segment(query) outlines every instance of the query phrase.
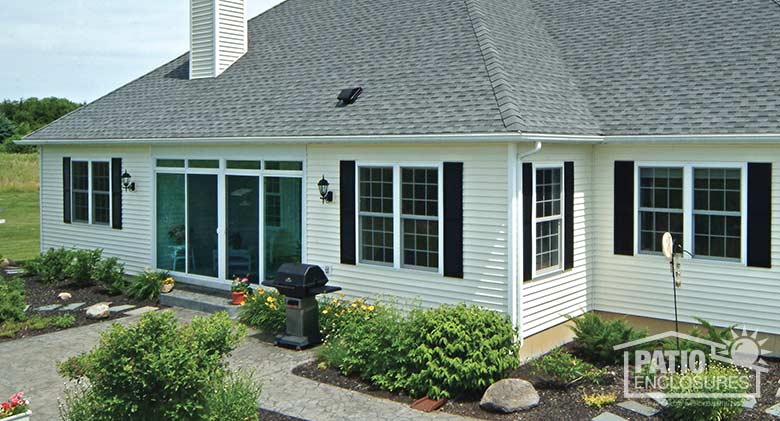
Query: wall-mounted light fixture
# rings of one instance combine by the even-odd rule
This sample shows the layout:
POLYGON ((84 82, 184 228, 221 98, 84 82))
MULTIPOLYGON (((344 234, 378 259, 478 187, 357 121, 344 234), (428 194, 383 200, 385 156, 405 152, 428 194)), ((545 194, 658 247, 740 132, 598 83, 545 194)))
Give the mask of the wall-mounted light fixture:
POLYGON ((122 175, 121 174, 121 179, 124 192, 125 191, 134 192, 135 190, 135 182, 132 182, 132 177, 128 172, 126 169, 122 175))
POLYGON ((321 197, 322 203, 331 202, 333 201, 333 192, 329 191, 329 182, 325 179, 324 174, 322 178, 318 183, 318 187, 321 197))

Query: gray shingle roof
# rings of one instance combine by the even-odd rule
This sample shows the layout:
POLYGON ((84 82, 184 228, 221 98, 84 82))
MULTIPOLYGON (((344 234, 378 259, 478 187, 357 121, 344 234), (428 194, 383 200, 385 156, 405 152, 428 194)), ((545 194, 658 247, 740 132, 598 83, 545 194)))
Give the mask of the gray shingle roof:
POLYGON ((607 134, 761 133, 780 132, 780 30, 780 7, 771 0, 349 0, 289 0, 249 22, 249 52, 217 79, 188 80, 188 59, 186 54, 31 135, 29 139, 104 139, 272 136, 530 132, 540 133, 607 134), (361 85, 365 91, 357 102, 345 108, 336 108, 338 90, 361 85))

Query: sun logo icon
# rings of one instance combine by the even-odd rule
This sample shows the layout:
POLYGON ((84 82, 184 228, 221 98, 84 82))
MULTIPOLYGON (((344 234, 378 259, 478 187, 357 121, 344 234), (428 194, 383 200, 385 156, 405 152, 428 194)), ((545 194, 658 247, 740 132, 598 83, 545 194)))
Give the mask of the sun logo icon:
POLYGON ((743 325, 741 335, 731 329, 731 341, 724 341, 727 348, 718 353, 725 356, 729 356, 734 364, 747 368, 751 368, 757 364, 764 365, 768 364, 760 357, 772 352, 761 347, 768 341, 768 338, 758 339, 758 330, 750 334, 743 325))

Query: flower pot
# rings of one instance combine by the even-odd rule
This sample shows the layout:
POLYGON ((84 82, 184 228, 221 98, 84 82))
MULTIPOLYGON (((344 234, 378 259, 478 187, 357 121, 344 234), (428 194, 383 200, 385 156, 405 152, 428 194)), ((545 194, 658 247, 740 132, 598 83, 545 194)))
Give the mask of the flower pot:
POLYGON ((15 415, 7 418, 2 418, 2 421, 29 421, 31 417, 32 412, 33 411, 29 410, 24 413, 15 415))
POLYGON ((232 291, 234 292, 231 292, 232 297, 232 301, 231 304, 236 305, 240 305, 244 303, 246 298, 246 296, 244 292, 238 292, 232 291))
POLYGON ((161 291, 163 293, 168 293, 172 291, 174 287, 174 284, 172 283, 168 283, 170 284, 163 284, 161 291))

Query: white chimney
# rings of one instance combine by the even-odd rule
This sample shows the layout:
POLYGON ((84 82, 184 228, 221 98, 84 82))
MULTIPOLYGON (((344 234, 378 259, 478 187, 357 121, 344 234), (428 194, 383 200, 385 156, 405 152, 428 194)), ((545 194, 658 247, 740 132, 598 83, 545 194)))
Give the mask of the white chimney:
POLYGON ((244 0, 190 0, 190 79, 207 78, 213 78, 218 76, 245 54, 247 50, 247 27, 245 13, 244 0))

